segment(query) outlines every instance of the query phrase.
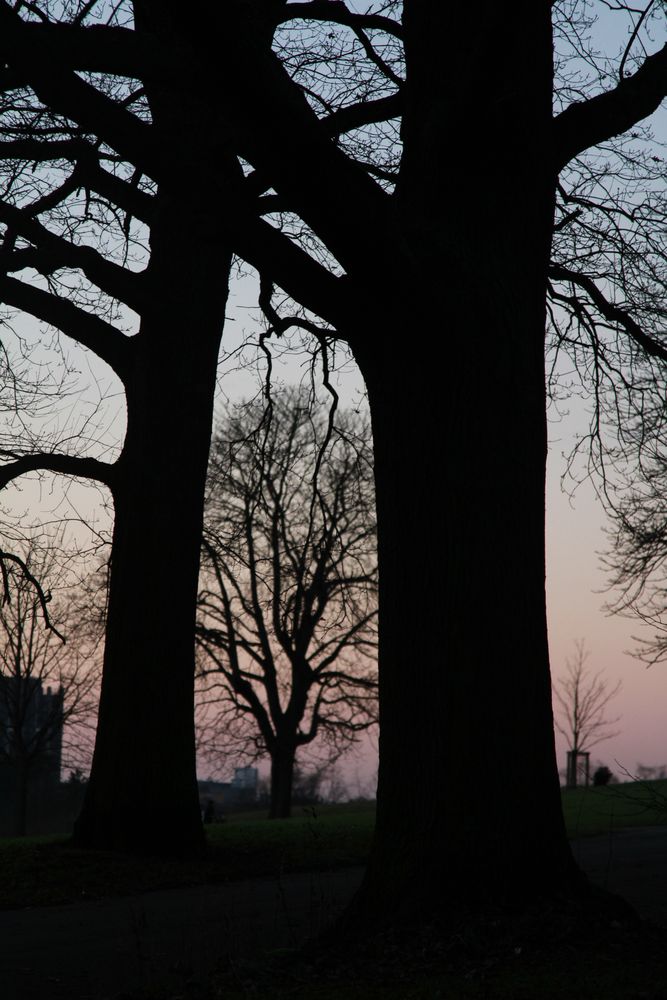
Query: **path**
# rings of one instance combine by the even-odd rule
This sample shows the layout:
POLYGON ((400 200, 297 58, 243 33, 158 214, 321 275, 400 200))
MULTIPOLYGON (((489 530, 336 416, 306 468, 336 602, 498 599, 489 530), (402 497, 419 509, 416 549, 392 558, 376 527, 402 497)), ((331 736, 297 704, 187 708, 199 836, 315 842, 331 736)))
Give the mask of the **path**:
POLYGON ((177 993, 187 979, 202 977, 228 955, 234 958, 252 949, 287 947, 301 942, 329 921, 351 896, 361 878, 362 868, 338 872, 290 875, 281 880, 267 879, 157 891, 137 896, 39 908, 0 912, 0 997, 4 1000, 99 1000, 145 984, 163 982, 177 993))
POLYGON ((622 829, 606 835, 580 839, 572 842, 573 851, 577 861, 595 883, 626 898, 642 916, 667 928, 667 826, 622 829))

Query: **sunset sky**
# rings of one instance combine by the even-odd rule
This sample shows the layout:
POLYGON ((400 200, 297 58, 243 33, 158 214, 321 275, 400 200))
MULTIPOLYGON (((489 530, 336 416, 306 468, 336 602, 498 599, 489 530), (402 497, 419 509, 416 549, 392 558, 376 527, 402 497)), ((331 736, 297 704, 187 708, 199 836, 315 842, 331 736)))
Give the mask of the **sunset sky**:
MULTIPOLYGON (((556 677, 564 670, 566 658, 574 652, 574 639, 584 639, 590 652, 589 663, 592 670, 604 670, 611 686, 620 678, 624 687, 610 707, 609 714, 623 716, 616 728, 621 731, 617 737, 592 748, 590 760, 599 759, 618 774, 620 765, 632 773, 638 763, 651 766, 667 763, 667 664, 647 668, 628 653, 637 646, 632 636, 650 635, 636 619, 608 615, 603 607, 614 595, 607 590, 607 575, 600 565, 600 555, 610 546, 603 529, 607 522, 591 484, 585 481, 570 498, 561 491, 560 478, 566 465, 560 452, 567 451, 575 428, 584 429, 583 420, 569 421, 568 433, 552 427, 552 439, 558 436, 562 440, 552 441, 549 468, 547 502, 547 590, 552 673, 556 677)), ((559 766, 564 767, 565 742, 558 736, 559 766)))

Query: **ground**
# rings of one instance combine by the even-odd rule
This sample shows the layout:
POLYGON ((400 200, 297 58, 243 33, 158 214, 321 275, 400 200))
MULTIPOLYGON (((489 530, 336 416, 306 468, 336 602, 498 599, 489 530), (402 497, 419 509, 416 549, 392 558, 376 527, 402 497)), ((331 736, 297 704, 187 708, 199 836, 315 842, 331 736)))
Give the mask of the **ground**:
POLYGON ((247 818, 228 821, 210 831, 212 849, 205 867, 76 852, 54 841, 0 842, 0 906, 24 907, 0 913, 0 959, 3 1000, 93 1000, 122 996, 128 1000, 223 1000, 260 997, 324 1000, 355 998, 482 1000, 598 1000, 667 1000, 667 935, 667 877, 667 825, 638 826, 667 820, 657 797, 665 792, 660 783, 636 786, 566 793, 564 804, 570 832, 596 834, 572 839, 576 856, 600 888, 622 893, 655 927, 613 908, 595 919, 557 907, 460 920, 456 935, 425 927, 418 939, 382 937, 360 951, 298 951, 298 946, 339 912, 359 881, 372 827, 373 808, 317 809, 280 824, 247 818), (173 888, 146 892, 162 884, 173 888), (251 872, 269 877, 249 879, 251 872))

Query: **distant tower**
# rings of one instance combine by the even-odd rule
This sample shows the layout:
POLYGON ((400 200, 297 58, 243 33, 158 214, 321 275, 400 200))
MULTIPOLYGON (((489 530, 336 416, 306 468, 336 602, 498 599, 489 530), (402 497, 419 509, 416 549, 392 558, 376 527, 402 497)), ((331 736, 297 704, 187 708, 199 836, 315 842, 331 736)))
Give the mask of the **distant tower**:
POLYGON ((234 776, 231 783, 231 788, 238 802, 254 803, 257 799, 258 779, 258 768, 250 766, 238 767, 234 769, 234 776))

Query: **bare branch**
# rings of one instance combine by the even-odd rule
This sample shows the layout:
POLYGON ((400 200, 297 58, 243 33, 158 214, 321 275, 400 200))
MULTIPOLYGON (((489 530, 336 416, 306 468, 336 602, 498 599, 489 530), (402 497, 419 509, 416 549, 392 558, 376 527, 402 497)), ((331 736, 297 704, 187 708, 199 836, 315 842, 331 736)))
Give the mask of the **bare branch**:
POLYGON ((362 30, 378 30, 383 31, 399 39, 403 38, 402 26, 396 21, 383 15, 371 14, 360 14, 351 12, 341 0, 310 0, 310 2, 292 3, 286 6, 277 20, 278 25, 295 19, 318 20, 344 25, 362 30))
POLYGON ((657 109, 667 93, 667 44, 658 52, 647 58, 636 73, 620 81, 614 89, 579 103, 572 104, 556 117, 553 124, 554 167, 558 173, 579 153, 626 132, 639 122, 649 117, 657 109))
MULTIPOLYGON (((0 274, 0 300, 9 305, 18 308, 55 327, 95 353, 110 366, 123 381, 127 381, 131 371, 132 351, 132 342, 110 323, 78 307, 71 302, 20 280, 0 274)), ((0 255, 0 266, 11 267, 8 261, 0 255)))
POLYGON ((116 476, 113 465, 102 462, 97 459, 53 453, 39 453, 16 456, 0 449, 0 458, 11 459, 5 464, 0 465, 0 490, 19 477, 28 473, 38 471, 49 471, 77 478, 92 480, 106 485, 113 490, 116 476))
POLYGON ((68 240, 54 234, 32 217, 41 208, 35 205, 18 210, 0 199, 0 220, 14 231, 32 242, 51 260, 51 269, 67 267, 79 269, 104 292, 121 301, 135 311, 141 313, 146 300, 141 276, 106 259, 92 247, 75 244, 68 240))
POLYGON ((557 264, 552 264, 549 269, 549 276, 556 280, 566 280, 584 290, 601 314, 609 321, 618 324, 647 355, 657 358, 663 361, 667 361, 667 348, 645 333, 639 325, 626 310, 609 301, 596 284, 594 280, 590 277, 557 264))

